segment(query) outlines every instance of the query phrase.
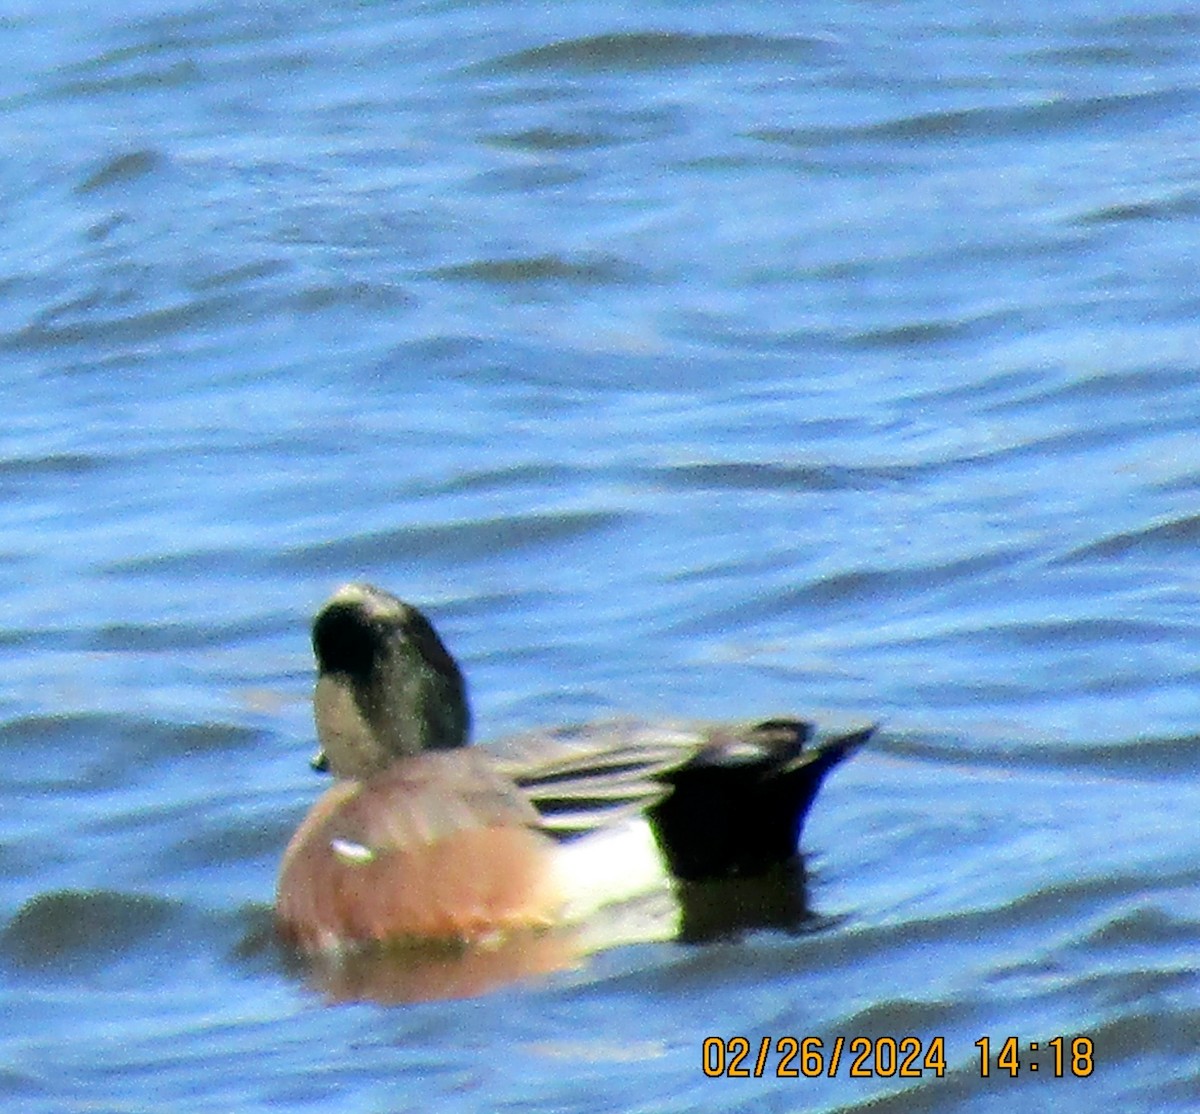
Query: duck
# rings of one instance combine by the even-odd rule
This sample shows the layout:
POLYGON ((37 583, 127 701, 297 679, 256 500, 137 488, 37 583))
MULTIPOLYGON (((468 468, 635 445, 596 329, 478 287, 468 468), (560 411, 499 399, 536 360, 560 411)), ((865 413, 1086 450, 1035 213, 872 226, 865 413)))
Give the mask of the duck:
POLYGON ((394 944, 429 943, 488 949, 512 937, 581 923, 602 909, 656 891, 679 892, 711 882, 755 880, 796 863, 806 816, 826 776, 872 737, 876 724, 864 722, 821 733, 809 720, 781 716, 739 726, 622 720, 528 732, 489 746, 471 745, 471 716, 464 674, 428 618, 418 608, 369 583, 352 582, 337 589, 312 621, 312 642, 317 669, 313 706, 319 748, 311 764, 334 779, 297 828, 283 854, 276 891, 275 920, 280 937, 303 953, 337 956, 394 944))

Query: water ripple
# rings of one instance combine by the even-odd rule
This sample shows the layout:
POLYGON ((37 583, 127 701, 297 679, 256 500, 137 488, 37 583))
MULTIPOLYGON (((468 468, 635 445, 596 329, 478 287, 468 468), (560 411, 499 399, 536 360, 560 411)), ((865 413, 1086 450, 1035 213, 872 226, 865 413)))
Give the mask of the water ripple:
POLYGON ((421 524, 288 549, 274 560, 280 568, 328 568, 359 569, 392 564, 399 559, 452 557, 461 560, 492 558, 496 555, 572 542, 614 529, 627 520, 624 514, 605 511, 565 511, 434 525, 421 524))
POLYGON ((499 72, 536 72, 544 70, 561 70, 580 73, 603 72, 629 72, 698 66, 715 66, 751 62, 811 63, 824 58, 830 45, 819 39, 797 36, 710 34, 658 31, 637 31, 575 38, 517 52, 492 62, 489 68, 499 72))
POLYGON ((1075 549, 1055 559, 1056 563, 1071 564, 1095 560, 1107 560, 1135 555, 1161 555, 1175 552, 1192 553, 1200 536, 1200 514, 1176 518, 1134 530, 1118 532, 1075 549))
POLYGON ((103 975, 129 956, 145 951, 151 953, 187 949, 186 926, 190 919, 183 902, 142 894, 126 894, 101 890, 97 891, 63 891, 41 894, 27 902, 0 933, 0 955, 18 971, 71 979, 87 973, 103 975))
POLYGON ((1153 127, 1200 108, 1200 90, 1188 86, 1180 88, 1095 97, 1075 97, 1008 105, 978 107, 911 114, 884 121, 850 125, 791 128, 757 128, 747 134, 763 142, 807 149, 850 142, 873 142, 940 145, 952 142, 1000 142, 1036 135, 1044 139, 1056 133, 1078 134, 1082 128, 1111 129, 1118 127, 1153 127))
POLYGON ((745 491, 799 491, 868 490, 895 484, 911 471, 900 467, 859 468, 833 465, 790 465, 749 461, 727 461, 671 465, 645 471, 645 479, 668 488, 745 491))

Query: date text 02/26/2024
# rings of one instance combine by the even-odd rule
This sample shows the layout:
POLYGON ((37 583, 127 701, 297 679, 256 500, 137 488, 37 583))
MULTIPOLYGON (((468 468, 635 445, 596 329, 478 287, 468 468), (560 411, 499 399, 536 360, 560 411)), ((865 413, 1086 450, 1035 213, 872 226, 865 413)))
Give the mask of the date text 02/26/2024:
MULTIPOLYGON (((845 1060, 850 1078, 922 1078, 928 1073, 940 1079, 946 1072, 945 1038, 894 1037, 837 1037, 828 1043, 818 1037, 764 1036, 754 1046, 748 1038, 708 1036, 702 1044, 702 1069, 708 1077, 761 1078, 764 1074, 782 1078, 836 1077, 845 1060)), ((1058 1077, 1086 1078, 1094 1071, 1094 1042, 1087 1036, 1057 1037, 1044 1041, 1022 1041, 1013 1035, 999 1040, 999 1054, 992 1060, 992 1040, 983 1036, 973 1044, 979 1051, 978 1067, 982 1078, 994 1073, 1014 1077, 1023 1071, 1058 1077)))

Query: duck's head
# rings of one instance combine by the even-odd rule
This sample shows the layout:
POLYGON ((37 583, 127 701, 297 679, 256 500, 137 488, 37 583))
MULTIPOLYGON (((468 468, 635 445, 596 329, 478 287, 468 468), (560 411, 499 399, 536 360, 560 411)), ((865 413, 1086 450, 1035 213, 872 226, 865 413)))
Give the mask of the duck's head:
POLYGON ((316 769, 328 769, 339 777, 364 778, 381 771, 397 759, 430 750, 463 746, 468 740, 470 721, 464 677, 427 618, 416 608, 366 583, 351 583, 339 588, 316 615, 311 635, 319 673, 313 700, 320 751, 312 763, 316 769))

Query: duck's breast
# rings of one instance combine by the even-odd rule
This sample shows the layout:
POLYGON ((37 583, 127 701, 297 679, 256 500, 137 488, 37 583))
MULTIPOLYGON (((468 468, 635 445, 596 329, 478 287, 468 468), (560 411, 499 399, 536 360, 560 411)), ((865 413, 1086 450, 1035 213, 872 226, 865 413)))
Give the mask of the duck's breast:
POLYGON ((334 785, 312 808, 285 851, 278 882, 276 914, 283 935, 307 950, 336 950, 372 942, 418 940, 478 942, 524 928, 552 924, 559 918, 565 901, 554 865, 556 844, 530 824, 537 816, 519 793, 464 752, 423 755, 366 782, 346 781, 334 785))

